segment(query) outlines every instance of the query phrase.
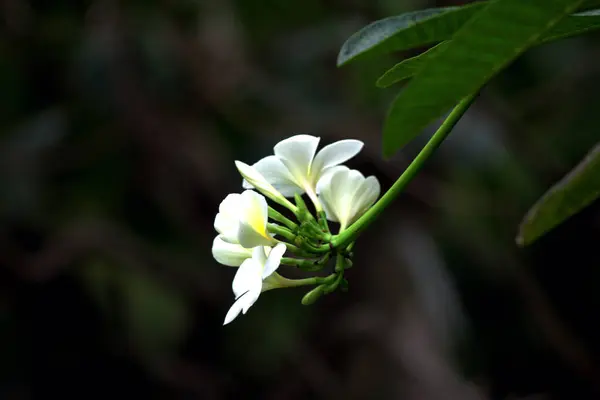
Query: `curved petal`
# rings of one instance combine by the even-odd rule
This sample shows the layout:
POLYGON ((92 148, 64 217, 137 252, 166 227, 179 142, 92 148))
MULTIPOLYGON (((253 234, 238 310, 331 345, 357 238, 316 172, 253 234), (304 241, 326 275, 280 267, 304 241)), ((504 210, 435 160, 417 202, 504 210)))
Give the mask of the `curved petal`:
POLYGON ((309 177, 310 168, 317 149, 320 138, 310 135, 303 134, 293 136, 280 142, 274 146, 274 153, 282 162, 287 168, 293 177, 295 182, 302 187, 309 177))
MULTIPOLYGON (((253 166, 256 171, 263 176, 265 180, 275 188, 281 194, 286 197, 293 197, 295 193, 302 194, 304 191, 300 185, 296 182, 286 166, 283 163, 279 157, 273 155, 263 158, 253 165, 253 166)), ((252 185, 248 182, 243 183, 244 188, 252 188, 252 185)))
POLYGON ((282 276, 276 272, 274 272, 263 280, 262 287, 262 292, 274 289, 290 287, 294 286, 294 281, 286 278, 282 276))
POLYGON ((324 147, 315 155, 311 168, 311 181, 316 183, 325 169, 338 165, 350 159, 360 152, 364 144, 362 141, 351 139, 337 141, 324 147))
POLYGON ((241 313, 245 314, 250 307, 255 303, 259 296, 252 292, 246 292, 236 300, 229 310, 225 317, 223 325, 227 325, 231 322, 241 313))
POLYGON ((350 223, 359 217, 373 205, 380 195, 380 185, 376 177, 370 176, 363 181, 358 190, 357 190, 352 203, 353 207, 350 223))
POLYGON ((219 213, 215 216, 214 226, 218 233, 222 234, 226 241, 235 243, 236 240, 239 221, 240 204, 242 199, 240 194, 230 194, 219 204, 219 213))
POLYGON ((316 189, 316 193, 319 194, 323 189, 325 187, 331 184, 331 179, 334 173, 341 170, 349 170, 349 168, 345 166, 337 165, 339 166, 334 166, 323 170, 322 173, 317 182, 316 189))
POLYGON ((216 230, 222 237, 226 242, 231 243, 237 243, 237 239, 239 227, 239 220, 233 220, 227 216, 221 213, 220 213, 215 216, 214 226, 216 230))
POLYGON ((268 277, 275 271, 276 271, 280 264, 282 258, 287 248, 284 243, 278 243, 270 252, 266 261, 264 267, 262 274, 262 280, 268 277))
MULTIPOLYGON (((250 189, 255 188, 272 199, 283 198, 283 196, 270 182, 265 176, 254 167, 236 160, 235 164, 238 170, 244 179, 242 186, 246 187, 250 185, 250 189)), ((281 168, 287 172, 287 169, 281 163, 281 168)), ((270 175, 273 175, 272 170, 270 175)))
POLYGON ((228 266, 237 267, 241 265, 243 261, 251 257, 252 257, 252 251, 241 246, 242 245, 229 243, 223 240, 222 236, 218 236, 213 240, 212 250, 212 254, 215 260, 221 264, 228 266))
POLYGON ((335 208, 327 201, 325 197, 321 195, 319 198, 321 202, 322 207, 325 212, 327 219, 333 222, 339 222, 339 218, 337 216, 335 212, 335 208))
POLYGON ((226 196, 224 200, 220 203, 219 208, 219 213, 230 214, 237 215, 237 210, 239 210, 239 206, 242 200, 240 193, 231 193, 226 196))
POLYGON ((251 258, 248 258, 242 263, 238 269, 232 283, 232 289, 236 299, 240 297, 247 292, 260 292, 262 285, 262 274, 263 266, 255 260, 251 258))
POLYGON ((267 232, 268 206, 266 200, 262 195, 250 190, 246 190, 241 195, 242 199, 240 212, 241 216, 238 228, 237 238, 242 247, 251 248, 258 246, 271 244, 273 240, 267 232))
POLYGON ((252 250, 252 258, 260 264, 263 268, 264 270, 264 265, 266 264, 268 257, 268 252, 272 249, 268 246, 258 246, 253 249, 252 250))
POLYGON ((350 170, 346 166, 333 167, 334 171, 327 176, 325 176, 319 181, 321 192, 320 197, 324 211, 325 211, 328 219, 334 222, 342 222, 344 213, 340 205, 340 191, 341 183, 348 174, 350 170))

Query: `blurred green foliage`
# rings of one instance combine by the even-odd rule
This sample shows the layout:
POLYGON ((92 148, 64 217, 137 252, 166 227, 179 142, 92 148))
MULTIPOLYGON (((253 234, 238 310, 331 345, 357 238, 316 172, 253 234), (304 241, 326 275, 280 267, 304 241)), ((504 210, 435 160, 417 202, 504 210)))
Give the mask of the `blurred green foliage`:
POLYGON ((537 394, 552 398, 597 398, 598 333, 595 307, 600 301, 595 253, 598 232, 596 203, 525 251, 514 246, 515 229, 529 205, 576 163, 597 140, 598 34, 540 47, 522 57, 487 88, 431 162, 383 218, 357 243, 354 267, 348 271, 349 292, 330 295, 312 307, 301 306, 302 290, 267 292, 250 312, 225 329, 220 324, 233 299, 230 286, 235 270, 218 265, 210 256, 214 216, 222 197, 241 188, 232 160, 252 162, 271 152, 272 145, 292 134, 306 132, 321 136, 324 144, 347 137, 365 141, 365 149, 350 166, 379 177, 384 189, 390 186, 427 138, 419 138, 388 163, 379 159, 381 123, 392 94, 375 87, 374 80, 400 57, 392 55, 339 70, 334 64, 340 45, 353 32, 372 21, 398 12, 459 4, 449 1, 214 1, 56 2, 7 0, 0 7, 0 183, 0 398, 147 396, 154 398, 441 398, 506 398, 537 394))

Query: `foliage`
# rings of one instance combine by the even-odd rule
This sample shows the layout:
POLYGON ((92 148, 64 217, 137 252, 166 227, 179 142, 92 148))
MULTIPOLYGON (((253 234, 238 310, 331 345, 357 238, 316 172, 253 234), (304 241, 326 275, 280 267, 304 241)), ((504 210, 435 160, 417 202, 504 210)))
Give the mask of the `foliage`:
MULTIPOLYGON (((484 2, 476 2, 460 7, 448 7, 411 12, 377 21, 365 27, 350 37, 343 45, 338 56, 338 66, 365 56, 404 50, 441 42, 427 51, 399 63, 382 75, 375 84, 380 87, 387 87, 406 79, 412 78, 391 104, 383 129, 383 154, 388 157, 417 136, 430 124, 447 112, 461 100, 474 95, 495 76, 514 61, 517 57, 533 46, 567 37, 578 35, 600 27, 599 10, 594 10, 571 14, 576 11, 592 6, 594 2, 579 0, 539 0, 524 2, 517 0, 497 0, 484 2)), ((561 193, 568 192, 577 198, 578 206, 567 207, 569 211, 542 207, 542 214, 556 214, 554 218, 543 217, 544 222, 536 221, 540 212, 532 211, 523 226, 519 241, 528 242, 553 226, 595 197, 595 187, 582 183, 573 194, 569 185, 561 185, 561 193)), ((546 205, 546 198, 540 201, 546 205)), ((540 210, 539 204, 533 210, 540 210)))

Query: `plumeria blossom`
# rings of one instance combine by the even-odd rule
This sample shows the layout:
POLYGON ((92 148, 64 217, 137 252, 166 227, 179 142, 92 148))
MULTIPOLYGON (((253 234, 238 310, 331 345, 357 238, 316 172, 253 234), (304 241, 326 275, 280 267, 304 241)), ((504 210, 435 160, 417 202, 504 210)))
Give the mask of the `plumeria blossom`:
MULTIPOLYGON (((238 268, 232 283, 235 301, 225 316, 224 325, 229 324, 241 313, 245 314, 257 300, 262 292, 277 288, 316 286, 302 297, 302 304, 308 305, 339 288, 347 291, 348 283, 344 276, 345 271, 351 264, 349 246, 353 242, 362 225, 355 225, 356 229, 345 230, 374 204, 380 193, 380 184, 374 176, 365 178, 359 171, 349 169, 341 164, 353 157, 362 149, 363 143, 357 140, 341 140, 317 150, 320 138, 303 134, 283 140, 274 146, 274 154, 261 159, 252 166, 239 161, 234 162, 243 179, 244 193, 229 194, 221 203, 213 225, 218 233, 213 242, 212 254, 216 261, 224 265, 238 268), (288 279, 275 272, 281 263, 307 272, 331 269, 330 275, 319 275, 298 279, 288 279), (287 199, 305 193, 310 197, 318 214, 316 219, 300 198, 296 198, 296 206, 287 199), (297 221, 292 220, 275 209, 269 208, 266 197, 291 211, 297 221), (340 232, 336 235, 331 233, 327 221, 340 222, 340 232), (289 250, 292 255, 283 259, 284 253, 289 250), (335 258, 335 269, 331 264, 335 258), (275 222, 269 224, 269 217, 275 222)), ((365 221, 357 221, 364 226, 365 221)))
POLYGON ((245 314, 249 308, 253 305, 260 296, 261 292, 281 286, 278 282, 280 278, 284 280, 286 279, 276 274, 275 270, 279 267, 282 257, 286 250, 285 244, 279 243, 274 248, 258 246, 253 249, 251 258, 247 258, 241 263, 232 283, 232 287, 236 300, 227 313, 224 321, 224 325, 228 324, 236 318, 241 313, 245 314))
POLYGON ((219 207, 219 212, 216 217, 214 222, 214 226, 221 236, 221 238, 224 242, 238 244, 246 248, 252 248, 258 246, 266 246, 274 244, 274 240, 271 235, 267 232, 268 210, 266 199, 261 195, 251 190, 247 190, 240 194, 229 194, 221 203, 219 207))
POLYGON ((274 187, 273 187, 257 169, 240 161, 235 161, 235 164, 238 170, 244 179, 243 186, 249 188, 255 188, 274 201, 293 211, 297 208, 290 202, 274 187))
POLYGON ((253 250, 244 247, 237 243, 230 243, 225 241, 221 234, 214 239, 212 249, 212 254, 215 260, 221 264, 233 267, 238 267, 247 259, 252 257, 253 250))
MULTIPOLYGON (((264 179, 285 197, 293 197, 296 193, 301 194, 306 193, 316 205, 318 204, 317 193, 317 184, 320 179, 334 171, 337 166, 353 157, 362 149, 363 145, 362 141, 349 139, 336 142, 324 147, 318 152, 316 151, 321 138, 304 134, 300 134, 284 140, 274 146, 274 154, 258 161, 253 166, 264 179)), ((244 180, 243 187, 249 189, 257 186, 257 181, 244 180)))
POLYGON ((347 226, 353 222, 375 203, 380 193, 380 185, 378 181, 374 176, 364 177, 359 171, 340 166, 331 174, 325 177, 319 181, 318 188, 320 193, 319 197, 329 220, 340 223, 340 230, 344 230, 347 226))

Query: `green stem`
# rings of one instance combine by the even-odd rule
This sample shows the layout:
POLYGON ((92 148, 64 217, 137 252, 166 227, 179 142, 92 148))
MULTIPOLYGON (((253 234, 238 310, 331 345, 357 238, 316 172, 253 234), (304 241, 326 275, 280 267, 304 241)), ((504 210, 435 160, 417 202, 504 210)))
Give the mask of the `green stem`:
POLYGON ((371 208, 349 227, 338 235, 332 238, 331 244, 335 248, 343 247, 356 239, 359 234, 382 213, 385 208, 397 197, 422 168, 425 162, 441 144, 475 99, 476 93, 463 99, 453 110, 417 156, 392 186, 371 208))
POLYGON ((325 211, 320 211, 316 214, 318 214, 318 220, 319 224, 323 231, 325 233, 329 234, 330 232, 329 225, 328 225, 325 211))
POLYGON ((285 242, 281 241, 277 241, 280 243, 284 243, 286 245, 287 251, 289 251, 295 255, 303 257, 314 257, 314 254, 312 254, 292 244, 285 242))
POLYGON ((296 238, 296 234, 295 236, 291 231, 284 227, 272 223, 268 223, 267 228, 270 233, 273 233, 282 237, 289 241, 293 242, 296 238))
POLYGON ((317 285, 321 284, 325 285, 330 284, 336 280, 337 276, 336 274, 331 274, 326 277, 314 277, 299 279, 292 279, 284 278, 279 280, 284 284, 281 286, 288 287, 294 287, 312 285, 317 285))
POLYGON ((276 210, 270 207, 268 209, 268 216, 272 219, 278 222, 284 224, 288 229, 293 230, 297 229, 298 225, 280 213, 276 210))
POLYGON ((326 255, 318 259, 314 259, 312 260, 283 257, 281 260, 281 264, 284 265, 293 266, 304 270, 311 271, 318 271, 324 268, 324 266, 328 263, 330 255, 326 253, 326 255))
POLYGON ((324 245, 316 246, 306 241, 305 240, 302 244, 301 242, 301 248, 311 253, 316 254, 324 254, 330 252, 331 250, 329 243, 324 245))

